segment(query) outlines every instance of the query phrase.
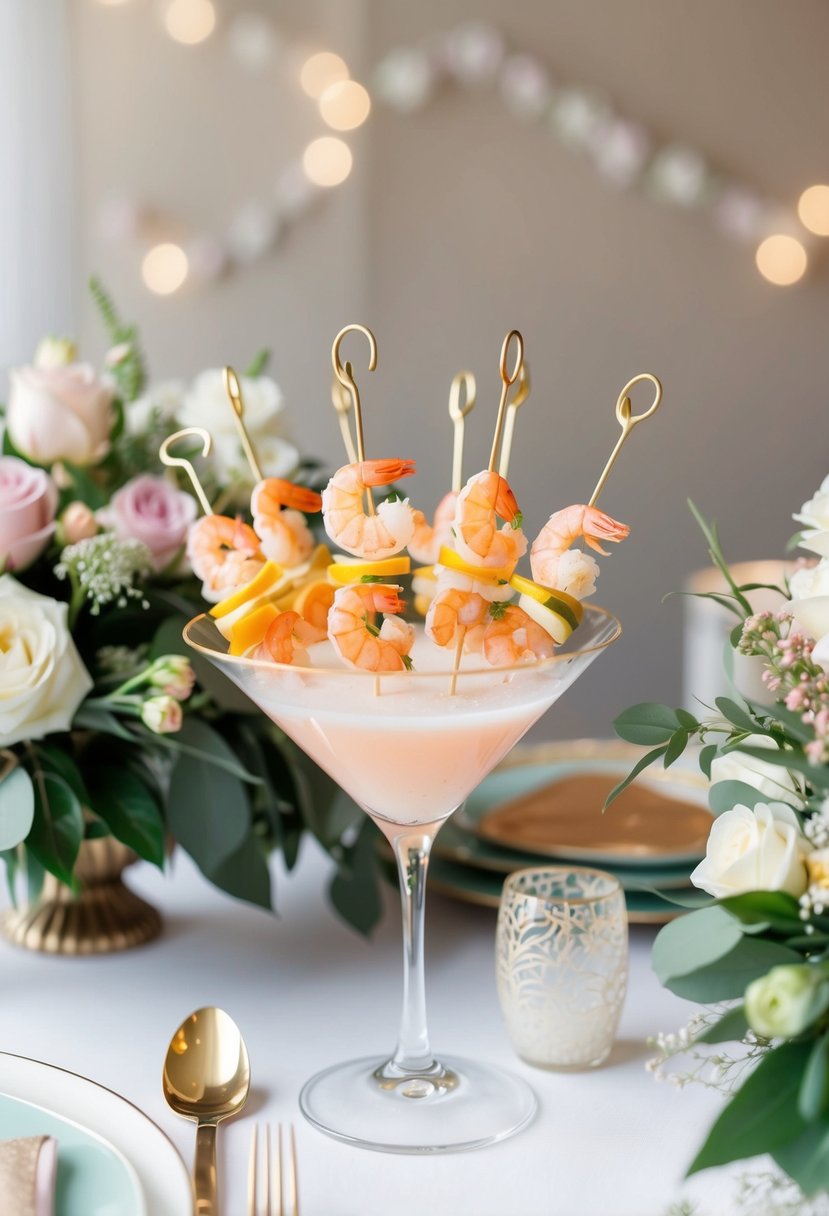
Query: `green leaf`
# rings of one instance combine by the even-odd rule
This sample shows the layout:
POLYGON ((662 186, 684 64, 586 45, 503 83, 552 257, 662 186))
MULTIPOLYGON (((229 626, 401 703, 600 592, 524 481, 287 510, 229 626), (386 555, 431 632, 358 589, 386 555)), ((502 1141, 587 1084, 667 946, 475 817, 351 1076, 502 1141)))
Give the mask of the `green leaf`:
POLYGON ((752 704, 752 709, 755 714, 767 722, 779 723, 792 738, 803 743, 810 741, 814 738, 814 728, 804 723, 800 714, 790 710, 777 701, 772 709, 752 704))
POLYGON ((701 725, 695 716, 682 708, 678 708, 675 712, 677 718, 681 725, 687 729, 691 733, 696 732, 701 725))
POLYGON ((672 735, 666 750, 664 760, 664 766, 667 770, 684 752, 689 740, 689 734, 686 728, 681 728, 672 735))
POLYGON ((727 1011, 719 1020, 696 1038, 695 1042, 713 1044, 724 1042, 738 1042, 743 1040, 748 1030, 748 1025, 742 1004, 727 1011))
POLYGON ((705 776, 710 780, 711 772, 711 765, 719 750, 718 744, 709 744, 701 748, 698 759, 700 769, 705 776))
POLYGON ((723 575, 735 598, 743 609, 746 616, 750 615, 752 610, 749 602, 742 593, 731 573, 720 546, 716 525, 707 523, 692 500, 688 499, 688 505, 708 544, 710 556, 723 575))
POLYGON ((377 829, 370 819, 366 818, 354 844, 348 851, 331 884, 329 892, 332 903, 341 916, 360 932, 368 936, 383 914, 377 873, 375 848, 377 837, 377 829))
POLYGON ((718 904, 745 925, 764 924, 782 933, 802 933, 803 923, 799 916, 799 904, 788 892, 761 890, 723 898, 718 904))
POLYGON ((667 752, 666 744, 665 747, 656 748, 644 754, 641 760, 637 760, 626 777, 611 789, 604 804, 605 812, 610 805, 621 793, 625 789, 646 769, 667 752))
POLYGON ((83 812, 80 801, 62 778, 48 771, 42 771, 35 783, 35 812, 32 827, 27 839, 27 850, 50 872, 67 885, 74 886, 73 871, 84 832, 83 812))
POLYGON ((810 1043, 785 1043, 766 1054, 726 1107, 711 1129, 707 1139, 688 1171, 689 1175, 703 1169, 774 1150, 792 1140, 804 1130, 805 1125, 798 1111, 797 1096, 803 1069, 810 1052, 810 1043))
POLYGON ((737 780, 725 780, 712 783, 708 791, 708 804, 714 814, 718 815, 733 808, 738 805, 743 805, 752 810, 758 803, 767 802, 769 797, 747 783, 737 780))
POLYGON ((208 780, 212 780, 217 770, 223 770, 242 781, 253 784, 260 784, 260 779, 240 764, 223 737, 203 720, 193 717, 186 717, 180 731, 175 734, 157 735, 147 732, 148 741, 170 749, 211 768, 215 772, 207 774, 208 780))
POLYGON ((722 715, 730 722, 739 729, 752 733, 757 731, 757 723, 747 712, 731 699, 724 697, 716 697, 715 702, 716 706, 722 715))
POLYGON ((728 954, 742 941, 742 933, 738 922, 722 908, 713 906, 695 911, 682 918, 668 923, 657 935, 652 951, 651 965, 661 983, 665 985, 676 977, 696 972, 728 954))
POLYGON ((109 493, 104 487, 98 484, 86 470, 67 461, 63 461, 64 466, 72 481, 73 496, 81 501, 94 510, 98 510, 106 505, 109 500, 109 493))
POLYGON ((44 767, 62 778, 75 794, 82 806, 89 806, 89 795, 81 772, 73 758, 70 754, 58 748, 40 744, 37 749, 44 767))
POLYGON ((248 365, 243 374, 246 378, 255 379, 261 376, 266 369, 271 357, 271 352, 269 348, 261 348, 256 354, 248 365))
POLYGON ((810 1196, 829 1189, 829 1121, 822 1119, 808 1125, 799 1135, 773 1150, 772 1155, 775 1161, 797 1184, 806 1196, 810 1196))
POLYGON ((167 820, 174 837, 191 856, 208 879, 240 849, 251 829, 251 810, 246 786, 235 774, 220 766, 206 764, 200 757, 183 754, 178 757, 171 774, 167 808, 167 820))
MULTIPOLYGON (((730 952, 707 965, 687 974, 677 975, 664 983, 676 995, 702 1003, 708 1003, 741 998, 750 982, 765 975, 772 966, 804 962, 802 955, 778 943, 750 935, 743 936, 730 952)), ((698 916, 703 913, 691 913, 698 916)))
POLYGON ((130 768, 96 765, 90 776, 90 795, 92 808, 96 814, 108 827, 113 835, 140 856, 158 867, 163 869, 165 850, 165 825, 159 805, 150 789, 130 768))
POLYGON ((638 704, 626 710, 616 718, 613 724, 615 732, 625 741, 646 746, 658 744, 667 744, 672 736, 681 725, 675 711, 662 704, 645 702, 638 704))
POLYGON ((113 714, 98 707, 85 705, 82 704, 73 721, 73 726, 78 729, 89 730, 97 733, 110 734, 132 744, 136 744, 136 736, 113 714))
POLYGON ((822 788, 829 788, 829 766, 814 766, 803 756, 791 750, 740 746, 739 751, 743 754, 805 775, 811 785, 822 788))
POLYGON ((231 895, 268 911, 272 911, 271 878, 266 860, 259 845, 254 836, 248 834, 237 849, 210 872, 209 877, 213 884, 231 895))
POLYGON ((815 1041, 804 1071, 798 1097, 798 1109, 801 1116, 808 1123, 814 1122, 824 1114, 829 1103, 829 1034, 825 1033, 815 1041))
POLYGON ((35 793, 31 777, 26 769, 19 765, 9 772, 0 784, 0 848, 4 853, 15 849, 18 844, 25 840, 32 826, 35 812, 35 793))
POLYGON ((4 862, 8 897, 12 907, 17 908, 17 903, 16 880, 20 862, 20 856, 21 850, 15 848, 3 851, 0 856, 4 862))

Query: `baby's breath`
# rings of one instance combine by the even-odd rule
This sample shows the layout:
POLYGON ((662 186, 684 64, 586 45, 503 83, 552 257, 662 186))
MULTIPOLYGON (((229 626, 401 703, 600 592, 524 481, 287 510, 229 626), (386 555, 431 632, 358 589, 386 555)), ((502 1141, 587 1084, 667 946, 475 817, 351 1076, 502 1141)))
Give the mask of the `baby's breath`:
POLYGON ((131 647, 123 645, 112 645, 99 648, 96 656, 99 669, 104 675, 126 676, 134 673, 146 664, 149 646, 143 645, 136 647, 131 647))
POLYGON ((123 608, 130 600, 139 601, 145 608, 149 606, 140 587, 134 585, 153 572, 152 554, 146 545, 134 539, 121 540, 113 533, 106 532, 64 548, 55 572, 59 579, 70 579, 73 585, 91 603, 90 612, 97 616, 103 607, 112 605, 123 608))

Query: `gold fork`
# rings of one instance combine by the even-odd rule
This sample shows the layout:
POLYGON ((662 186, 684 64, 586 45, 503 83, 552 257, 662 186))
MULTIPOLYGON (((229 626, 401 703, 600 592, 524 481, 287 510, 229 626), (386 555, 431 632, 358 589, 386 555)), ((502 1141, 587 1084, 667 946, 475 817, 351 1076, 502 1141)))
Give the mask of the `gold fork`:
POLYGON ((258 1199, 259 1195, 259 1126, 254 1126, 250 1151, 248 1181, 248 1216, 300 1216, 298 1189, 297 1152, 294 1124, 289 1124, 285 1129, 281 1123, 277 1125, 273 1186, 272 1186, 270 1125, 265 1124, 263 1130, 264 1152, 261 1172, 262 1181, 263 1205, 260 1212, 258 1199))

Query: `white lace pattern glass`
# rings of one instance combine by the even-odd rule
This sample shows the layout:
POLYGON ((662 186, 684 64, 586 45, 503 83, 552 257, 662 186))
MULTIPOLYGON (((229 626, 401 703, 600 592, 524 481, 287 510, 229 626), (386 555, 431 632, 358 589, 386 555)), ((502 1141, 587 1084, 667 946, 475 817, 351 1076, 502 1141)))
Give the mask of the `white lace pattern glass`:
POLYGON ((628 964, 628 935, 624 893, 615 877, 596 869, 555 867, 524 869, 509 876, 504 885, 499 912, 496 941, 496 966, 499 997, 510 1040, 520 1057, 532 1065, 552 1069, 578 1069, 599 1066, 608 1056, 617 1030, 626 988, 628 964))

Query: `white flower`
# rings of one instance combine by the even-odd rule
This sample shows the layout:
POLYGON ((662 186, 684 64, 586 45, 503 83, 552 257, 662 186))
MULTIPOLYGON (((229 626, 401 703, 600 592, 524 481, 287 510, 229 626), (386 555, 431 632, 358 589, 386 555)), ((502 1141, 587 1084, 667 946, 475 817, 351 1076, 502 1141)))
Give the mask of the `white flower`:
POLYGON ((801 546, 823 557, 829 556, 829 476, 822 483, 817 493, 801 507, 801 511, 793 516, 796 521, 804 525, 804 532, 799 542, 801 546))
POLYGON ((66 337, 60 338, 50 335, 39 342, 34 359, 34 366, 39 369, 47 369, 69 365, 75 363, 77 356, 76 344, 66 337))
POLYGON ((67 627, 67 605, 24 588, 10 575, 0 576, 0 747, 6 747, 27 739, 39 739, 50 733, 69 729, 78 706, 92 686, 92 681, 79 656, 67 627))
POLYGON ((177 419, 185 395, 186 387, 183 381, 177 380, 163 381, 154 386, 143 395, 125 407, 125 421, 127 431, 131 434, 143 434, 156 426, 165 426, 177 419))
POLYGON ((798 569, 790 579, 791 600, 790 609, 795 619, 805 634, 814 639, 817 643, 812 657, 817 664, 824 667, 829 666, 829 559, 824 558, 817 565, 798 569))
POLYGON ((755 1032, 765 1038, 785 1037, 789 1038, 799 1036, 829 1008, 829 978, 825 964, 804 963, 800 964, 775 966, 764 976, 750 983, 745 994, 745 1013, 747 1022, 755 1032))
MULTIPOLYGON (((223 372, 219 369, 212 369, 199 374, 185 395, 178 414, 181 427, 200 426, 210 431, 214 444, 210 459, 218 481, 251 483, 252 479, 240 443, 234 414, 225 390, 223 372)), ((284 477, 296 468, 299 456, 296 448, 278 435, 279 427, 276 419, 285 407, 281 391, 272 379, 261 376, 256 378, 240 377, 244 409, 244 422, 264 475, 284 477)))
POLYGON ((807 888, 805 858, 811 850, 811 845, 801 832, 797 816, 788 804, 780 802, 758 803, 753 811, 741 804, 723 813, 713 823, 707 844, 706 857, 690 875, 692 883, 717 898, 758 890, 784 890, 798 898, 807 888))
MULTIPOLYGON (((711 765, 711 784, 726 781, 739 781, 751 786, 769 798, 786 803, 800 810, 805 805, 802 780, 783 767, 745 755, 739 748, 715 758, 711 765)), ((742 740, 741 746, 778 750, 776 744, 767 735, 753 734, 742 740)))

